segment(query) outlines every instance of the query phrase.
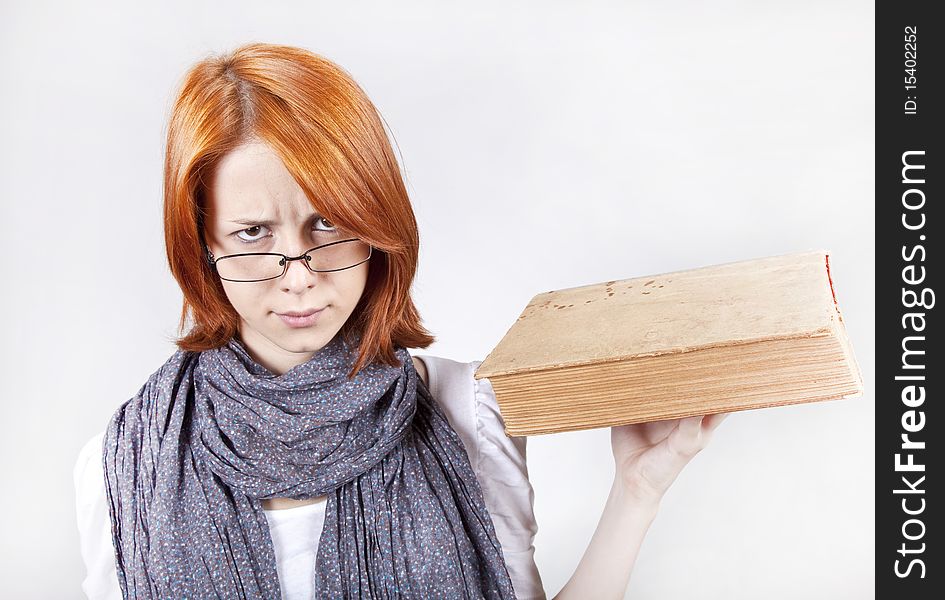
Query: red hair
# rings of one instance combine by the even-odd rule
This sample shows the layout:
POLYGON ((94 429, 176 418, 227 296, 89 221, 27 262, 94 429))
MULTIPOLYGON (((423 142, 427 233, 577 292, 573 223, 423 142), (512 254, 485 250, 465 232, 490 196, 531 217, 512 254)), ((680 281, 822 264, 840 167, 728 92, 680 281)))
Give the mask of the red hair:
POLYGON ((348 342, 360 337, 359 355, 350 376, 376 359, 392 366, 401 366, 394 354, 395 346, 424 349, 435 340, 422 326, 410 293, 418 259, 419 237, 416 221, 398 165, 376 108, 349 74, 333 62, 304 49, 289 46, 255 43, 199 61, 185 75, 169 118, 164 173, 164 218, 166 251, 171 271, 183 293, 183 306, 178 333, 183 333, 189 319, 193 322, 187 333, 174 342, 183 350, 201 351, 222 346, 237 333, 239 316, 226 297, 222 284, 207 262, 204 250, 205 185, 224 154, 257 137, 272 146, 318 213, 373 246, 365 292, 340 332, 348 342))

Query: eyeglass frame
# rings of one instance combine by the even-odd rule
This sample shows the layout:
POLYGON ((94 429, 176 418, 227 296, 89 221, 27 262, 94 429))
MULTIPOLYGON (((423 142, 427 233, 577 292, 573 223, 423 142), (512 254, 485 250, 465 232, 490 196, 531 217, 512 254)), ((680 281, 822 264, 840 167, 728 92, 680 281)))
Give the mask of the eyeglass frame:
POLYGON ((214 257, 208 246, 205 243, 206 257, 210 266, 222 280, 240 283, 247 283, 265 281, 281 278, 287 273, 290 262, 298 260, 307 259, 302 263, 310 272, 319 273, 335 272, 349 269, 364 263, 370 259, 373 253, 373 246, 368 243, 369 251, 368 256, 363 260, 350 266, 337 269, 325 270, 314 270, 310 265, 311 258, 308 254, 319 249, 337 244, 355 241, 364 241, 357 238, 350 238, 343 240, 338 240, 308 249, 299 256, 291 257, 281 253, 260 252, 242 253, 232 254, 218 257, 214 257), (216 263, 221 260, 239 256, 278 256, 282 257, 283 272, 279 275, 267 278, 254 280, 236 280, 224 278, 219 273, 216 263))

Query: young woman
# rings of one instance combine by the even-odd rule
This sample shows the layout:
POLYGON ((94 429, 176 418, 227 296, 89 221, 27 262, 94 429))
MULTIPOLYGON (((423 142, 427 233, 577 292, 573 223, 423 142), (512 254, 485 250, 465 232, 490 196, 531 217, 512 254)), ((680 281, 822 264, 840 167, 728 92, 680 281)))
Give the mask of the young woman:
MULTIPOLYGON (((536 531, 525 461, 525 438, 507 438, 490 384, 472 377, 477 365, 432 356, 412 357, 405 349, 428 347, 434 339, 423 327, 410 295, 420 241, 413 212, 381 119, 361 88, 339 67, 305 49, 255 43, 196 64, 185 77, 169 123, 165 168, 165 230, 168 261, 185 297, 177 350, 114 415, 105 430, 83 447, 75 471, 82 552, 89 573, 82 586, 90 598, 460 598, 545 598, 531 545, 536 531)), ((640 545, 663 495, 683 467, 705 445, 724 414, 611 428, 616 475, 597 529, 579 565, 557 598, 622 598, 640 545)))

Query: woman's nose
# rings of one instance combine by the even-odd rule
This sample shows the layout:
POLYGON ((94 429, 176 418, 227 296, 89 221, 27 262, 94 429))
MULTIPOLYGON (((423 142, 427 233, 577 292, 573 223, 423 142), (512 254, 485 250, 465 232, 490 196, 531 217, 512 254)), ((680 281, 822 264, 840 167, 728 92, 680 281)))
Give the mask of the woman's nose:
POLYGON ((319 274, 311 271, 306 265, 306 261, 303 257, 301 260, 293 260, 289 262, 287 270, 281 281, 283 290, 291 292, 303 291, 312 287, 316 284, 319 274))

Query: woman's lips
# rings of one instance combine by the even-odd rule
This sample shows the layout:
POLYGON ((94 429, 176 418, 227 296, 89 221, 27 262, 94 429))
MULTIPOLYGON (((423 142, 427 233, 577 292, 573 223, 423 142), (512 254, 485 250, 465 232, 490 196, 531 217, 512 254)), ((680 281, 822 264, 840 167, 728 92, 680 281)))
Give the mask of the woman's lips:
POLYGON ((311 311, 284 313, 276 313, 283 322, 290 327, 295 328, 302 328, 309 327, 317 323, 320 316, 324 309, 320 309, 311 311))

